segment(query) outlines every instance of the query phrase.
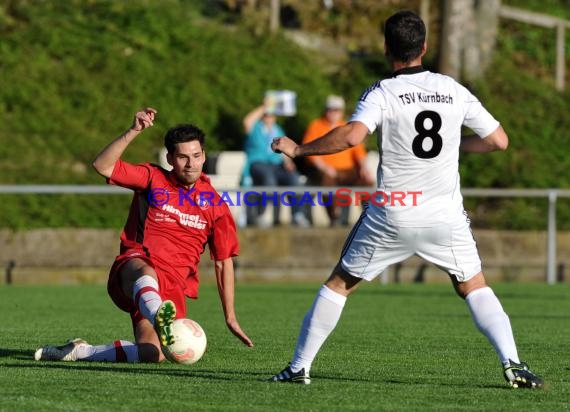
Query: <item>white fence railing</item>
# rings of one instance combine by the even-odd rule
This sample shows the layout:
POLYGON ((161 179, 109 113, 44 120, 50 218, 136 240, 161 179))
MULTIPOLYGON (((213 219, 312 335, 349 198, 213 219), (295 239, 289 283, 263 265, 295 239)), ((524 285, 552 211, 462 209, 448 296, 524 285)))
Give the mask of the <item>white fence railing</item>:
POLYGON ((570 28, 570 21, 545 14, 533 12, 523 9, 502 5, 500 11, 500 17, 546 28, 552 28, 556 29, 556 56, 555 81, 557 90, 562 91, 565 89, 565 57, 566 53, 565 38, 565 29, 570 28))
MULTIPOLYGON (((562 198, 570 198, 570 189, 488 189, 466 188, 462 190, 463 197, 512 198, 543 198, 548 200, 547 231, 547 274, 546 278, 548 284, 556 284, 556 235, 557 231, 556 218, 557 199, 562 198)), ((105 194, 116 194, 123 195, 133 193, 128 189, 107 185, 0 185, 0 194, 90 194, 94 195, 105 194)), ((277 187, 269 187, 255 186, 257 187, 228 189, 224 190, 232 201, 237 201, 235 196, 238 192, 243 193, 249 190, 257 192, 278 193, 288 192, 305 193, 320 193, 334 191, 339 187, 304 186, 288 187, 281 186, 277 187)), ((375 192, 368 187, 350 187, 351 192, 375 192)))

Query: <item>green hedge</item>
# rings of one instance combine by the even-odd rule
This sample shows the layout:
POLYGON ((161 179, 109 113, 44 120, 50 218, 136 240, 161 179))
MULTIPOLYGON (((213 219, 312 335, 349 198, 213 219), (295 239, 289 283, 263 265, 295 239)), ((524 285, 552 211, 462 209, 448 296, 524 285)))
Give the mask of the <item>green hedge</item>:
MULTIPOLYGON (((159 109, 155 126, 139 137, 126 152, 125 159, 136 162, 156 159, 165 130, 176 123, 191 122, 206 130, 208 151, 241 149, 243 142, 241 120, 246 113, 261 102, 265 89, 286 88, 298 92, 298 116, 282 120, 289 135, 299 140, 308 121, 319 114, 325 96, 333 91, 345 95, 351 107, 363 89, 390 71, 382 56, 355 56, 340 62, 301 49, 281 35, 261 35, 246 24, 226 24, 222 18, 202 15, 204 1, 95 1, 69 0, 64 2, 34 1, 10 2, 0 7, 0 184, 104 184, 89 165, 100 149, 129 126, 134 112, 145 105, 159 109)), ((461 156, 463 187, 569 187, 568 168, 570 148, 570 93, 553 90, 553 49, 540 30, 505 23, 501 29, 495 63, 484 80, 470 86, 504 125, 512 140, 507 153, 461 156)), ((2 195, 0 205, 4 227, 57 227, 61 226, 120 227, 125 218, 128 196, 63 196, 45 197, 2 195)), ((502 228, 542 229, 545 221, 545 205, 532 206, 524 200, 504 202, 498 211, 491 200, 483 200, 485 213, 477 217, 475 224, 502 228)), ((570 229, 568 208, 559 208, 560 228, 570 229)), ((429 55, 426 64, 433 67, 433 55, 429 55)))

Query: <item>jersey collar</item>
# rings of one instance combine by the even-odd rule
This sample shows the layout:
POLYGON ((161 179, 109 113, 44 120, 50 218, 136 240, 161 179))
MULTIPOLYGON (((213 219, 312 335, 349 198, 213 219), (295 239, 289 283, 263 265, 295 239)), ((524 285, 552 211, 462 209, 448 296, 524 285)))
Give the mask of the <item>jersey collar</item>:
MULTIPOLYGON (((210 178, 203 171, 193 187, 197 190, 205 184, 210 184, 210 178)), ((170 182, 174 187, 180 187, 184 188, 185 186, 179 182, 175 175, 173 170, 170 170, 167 175, 170 182)))
POLYGON ((396 71, 392 73, 391 77, 396 77, 400 75, 407 75, 416 74, 421 72, 428 71, 421 65, 417 65, 419 66, 406 67, 396 71))

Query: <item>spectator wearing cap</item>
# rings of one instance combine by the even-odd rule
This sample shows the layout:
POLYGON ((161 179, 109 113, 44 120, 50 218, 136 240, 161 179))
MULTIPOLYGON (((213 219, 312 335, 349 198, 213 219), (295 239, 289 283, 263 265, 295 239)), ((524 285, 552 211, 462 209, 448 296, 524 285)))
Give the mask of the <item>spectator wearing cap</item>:
MULTIPOLYGON (((246 134, 245 151, 247 159, 247 169, 244 174, 249 175, 253 186, 299 186, 299 174, 294 163, 289 157, 271 151, 272 140, 277 137, 285 136, 285 132, 277 122, 277 117, 269 104, 265 101, 264 105, 254 108, 243 118, 243 124, 246 134)), ((266 207, 266 200, 258 197, 257 201, 258 205, 247 207, 247 225, 267 226, 260 218, 264 214, 266 207)), ((300 206, 296 206, 298 202, 293 199, 289 199, 292 215, 292 224, 299 226, 308 226, 309 223, 300 206)), ((279 202, 274 202, 272 225, 279 225, 280 206, 279 202)), ((247 200, 253 203, 253 198, 247 200)), ((267 195, 267 199, 272 198, 267 195)))
MULTIPOLYGON (((364 144, 360 144, 350 149, 335 154, 318 156, 311 156, 307 158, 309 171, 308 176, 310 185, 347 187, 354 186, 374 186, 375 178, 365 165, 366 151, 364 144)), ((345 104, 343 97, 335 95, 330 95, 326 98, 325 109, 322 116, 312 121, 306 129, 303 139, 303 144, 315 140, 328 132, 332 129, 345 124, 344 116, 345 104)), ((348 225, 349 206, 337 206, 335 201, 324 196, 324 200, 331 226, 348 225)))

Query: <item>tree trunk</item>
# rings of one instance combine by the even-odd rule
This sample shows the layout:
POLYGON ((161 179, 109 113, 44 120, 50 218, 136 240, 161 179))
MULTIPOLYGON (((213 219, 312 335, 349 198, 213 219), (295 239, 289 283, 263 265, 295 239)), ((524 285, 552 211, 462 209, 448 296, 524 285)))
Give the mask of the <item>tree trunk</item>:
POLYGON ((270 16, 269 27, 271 32, 274 33, 279 29, 280 23, 280 0, 271 0, 270 5, 270 16))
POLYGON ((501 5, 501 0, 443 0, 442 30, 439 54, 439 68, 441 72, 457 79, 464 78, 469 81, 479 78, 491 64, 493 51, 495 47, 498 28, 499 12, 501 5))
POLYGON ((468 33, 466 37, 464 60, 464 68, 463 72, 466 80, 471 81, 481 77, 489 66, 492 60, 492 56, 496 41, 498 26, 499 12, 501 0, 479 0, 476 4, 472 19, 471 20, 472 24, 468 25, 468 33))
POLYGON ((472 7, 472 0, 443 0, 443 12, 441 38, 439 56, 439 71, 457 79, 460 79, 462 60, 462 55, 464 40, 464 30, 467 19, 466 16, 472 7))

